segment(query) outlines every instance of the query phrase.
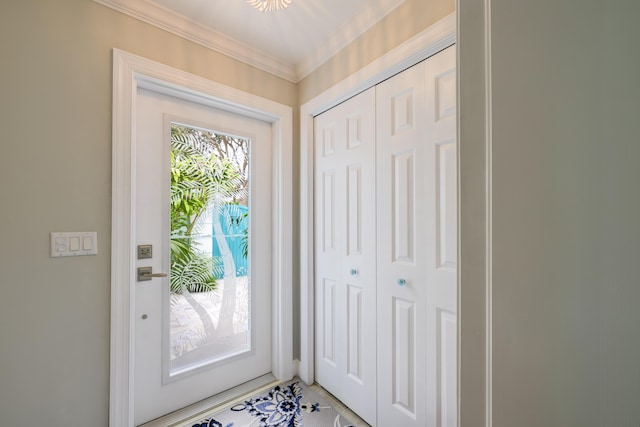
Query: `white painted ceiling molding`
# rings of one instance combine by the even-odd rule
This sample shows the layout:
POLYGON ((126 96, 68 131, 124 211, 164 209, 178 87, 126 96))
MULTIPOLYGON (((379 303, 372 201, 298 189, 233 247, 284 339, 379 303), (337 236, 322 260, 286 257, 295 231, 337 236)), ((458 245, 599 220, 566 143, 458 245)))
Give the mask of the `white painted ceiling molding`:
POLYGON ((148 0, 93 0, 96 2, 147 23, 225 55, 261 69, 277 76, 293 81, 295 77, 294 68, 245 44, 239 42, 200 23, 148 0))
MULTIPOLYGON (((210 49, 292 82, 297 83, 399 6, 407 0, 384 0, 376 2, 366 2, 354 17, 347 19, 341 25, 325 35, 321 43, 309 41, 309 44, 304 46, 304 55, 294 60, 284 58, 276 54, 269 54, 253 46, 251 42, 244 42, 214 29, 191 17, 184 15, 151 0, 93 0, 98 3, 174 34, 210 49)), ((243 0, 238 0, 237 3, 230 3, 228 7, 248 7, 243 0)), ((273 34, 264 34, 264 38, 273 36, 273 34)), ((307 19, 313 19, 313 16, 307 15, 307 19)), ((296 42, 306 39, 302 36, 296 42)))
POLYGON ((296 83, 303 79, 337 53, 356 39, 383 18, 407 0, 395 0, 385 5, 381 8, 375 8, 370 5, 365 8, 353 19, 347 21, 323 43, 319 45, 314 49, 303 59, 296 66, 296 83))

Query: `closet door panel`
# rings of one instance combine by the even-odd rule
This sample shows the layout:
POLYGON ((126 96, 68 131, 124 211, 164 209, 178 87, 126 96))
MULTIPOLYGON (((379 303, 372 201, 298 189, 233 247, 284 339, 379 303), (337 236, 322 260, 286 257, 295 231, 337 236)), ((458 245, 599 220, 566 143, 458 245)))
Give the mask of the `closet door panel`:
POLYGON ((423 119, 425 115, 424 64, 419 64, 382 83, 376 87, 377 125, 378 240, 378 382, 378 426, 396 425, 422 427, 426 426, 425 395, 426 366, 424 331, 426 304, 426 267, 424 261, 426 254, 426 231, 424 221, 427 204, 420 192, 428 170, 423 163, 425 156, 425 128, 423 119))
POLYGON ((315 138, 315 165, 316 305, 316 381, 371 424, 376 425, 376 258, 375 149, 375 90, 371 89, 316 117, 314 124, 315 138))
POLYGON ((455 48, 449 48, 379 85, 377 91, 378 269, 378 377, 379 385, 378 402, 379 426, 389 425, 449 427, 456 425, 457 297, 456 271, 457 267, 457 176, 455 48))
POLYGON ((431 201, 427 210, 427 251, 426 255, 427 311, 426 336, 429 344, 427 348, 427 426, 452 427, 457 426, 457 376, 456 372, 457 350, 457 175, 456 90, 455 47, 451 47, 425 61, 424 77, 426 84, 426 112, 425 119, 427 146, 425 164, 434 171, 426 175, 424 197, 431 201))

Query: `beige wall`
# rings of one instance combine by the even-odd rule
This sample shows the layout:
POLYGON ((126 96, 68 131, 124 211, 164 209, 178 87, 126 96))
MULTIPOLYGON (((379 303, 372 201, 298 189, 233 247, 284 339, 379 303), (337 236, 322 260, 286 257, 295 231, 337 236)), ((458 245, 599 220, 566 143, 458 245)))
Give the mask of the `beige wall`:
POLYGON ((304 79, 299 84, 299 92, 300 106, 399 45, 422 31, 437 21, 455 11, 455 0, 406 0, 403 4, 349 45, 343 49, 304 79))
MULTIPOLYGON (((491 0, 491 85, 492 125, 491 154, 493 311, 492 379, 493 387, 493 427, 617 426, 632 427, 640 425, 640 270, 640 190, 640 155, 638 110, 640 58, 636 53, 640 30, 635 20, 640 14, 640 2, 629 0, 541 0, 537 1, 491 0)), ((483 28, 464 26, 460 26, 460 67, 463 74, 480 61, 470 40, 483 40, 483 28)), ((483 123, 472 123, 481 106, 462 115, 461 155, 474 151, 475 138, 484 135, 483 123)), ((460 93, 462 109, 471 106, 481 94, 464 85, 460 93)), ((463 184, 483 165, 481 156, 460 170, 463 184)), ((461 208, 464 219, 466 206, 476 198, 472 186, 462 187, 461 208)), ((480 2, 460 0, 460 15, 474 15, 480 2)), ((470 264, 478 264, 472 255, 462 259, 463 295, 467 290, 464 278, 470 264)), ((463 415, 463 427, 481 425, 482 413, 474 418, 463 415)), ((475 337, 463 334, 468 312, 464 306, 461 317, 463 325, 462 348, 475 337)), ((465 385, 473 382, 472 375, 462 375, 464 413, 465 385)), ((483 234, 482 224, 476 224, 477 235, 483 234)), ((485 303, 479 293, 475 306, 485 303)), ((463 254, 471 244, 462 241, 463 254)))
POLYGON ((104 7, 90 0, 28 0, 0 2, 0 126, 2 130, 0 158, 0 335, 0 426, 15 427, 37 424, 56 426, 106 426, 108 418, 109 373, 111 157, 111 101, 112 73, 111 48, 116 47, 293 107, 297 106, 297 89, 295 85, 174 36, 104 7), (96 257, 49 259, 49 231, 98 231, 99 253, 96 257))

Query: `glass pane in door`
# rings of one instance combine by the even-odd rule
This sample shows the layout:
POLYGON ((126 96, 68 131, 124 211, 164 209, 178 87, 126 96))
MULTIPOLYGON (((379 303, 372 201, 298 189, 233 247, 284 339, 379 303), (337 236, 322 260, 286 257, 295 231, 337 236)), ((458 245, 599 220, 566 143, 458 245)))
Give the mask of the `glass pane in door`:
POLYGON ((170 262, 169 330, 168 339, 169 381, 187 373, 242 354, 251 350, 250 324, 249 235, 249 139, 178 123, 171 123, 170 262))

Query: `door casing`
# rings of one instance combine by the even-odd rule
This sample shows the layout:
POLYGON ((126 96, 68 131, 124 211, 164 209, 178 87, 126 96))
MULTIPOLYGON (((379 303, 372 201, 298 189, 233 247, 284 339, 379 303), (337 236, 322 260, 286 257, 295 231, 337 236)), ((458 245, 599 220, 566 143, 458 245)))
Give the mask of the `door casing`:
POLYGON ((272 293, 272 373, 278 380, 285 381, 294 376, 293 353, 293 320, 290 308, 292 303, 292 156, 292 108, 188 73, 114 48, 113 53, 113 106, 112 193, 111 288, 110 405, 110 427, 133 427, 133 345, 135 338, 133 331, 135 273, 133 260, 135 229, 135 158, 134 115, 138 88, 145 88, 272 123, 273 211, 272 234, 273 238, 272 293))

